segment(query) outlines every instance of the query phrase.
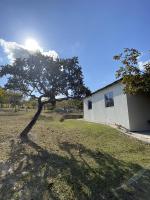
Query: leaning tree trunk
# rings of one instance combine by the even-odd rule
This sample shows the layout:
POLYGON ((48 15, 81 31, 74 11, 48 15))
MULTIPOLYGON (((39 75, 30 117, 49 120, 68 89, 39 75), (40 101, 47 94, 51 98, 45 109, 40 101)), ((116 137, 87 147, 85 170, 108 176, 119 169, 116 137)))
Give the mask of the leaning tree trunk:
POLYGON ((28 138, 28 134, 29 132, 32 128, 36 122, 41 112, 43 107, 43 103, 39 102, 38 105, 38 109, 34 116, 30 122, 20 134, 20 137, 23 139, 27 139, 28 138))

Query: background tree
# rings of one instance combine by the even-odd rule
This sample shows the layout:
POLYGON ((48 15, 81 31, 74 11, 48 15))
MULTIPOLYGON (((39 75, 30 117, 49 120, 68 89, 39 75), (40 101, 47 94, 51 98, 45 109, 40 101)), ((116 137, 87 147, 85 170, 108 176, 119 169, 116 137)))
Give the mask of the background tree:
POLYGON ((114 58, 115 60, 120 61, 121 65, 119 70, 116 73, 116 77, 122 79, 123 84, 125 84, 125 86, 124 91, 129 94, 143 94, 150 95, 150 62, 147 62, 147 63, 143 65, 143 69, 141 71, 138 64, 139 55, 140 57, 141 53, 137 50, 132 48, 131 49, 127 48, 125 48, 123 52, 123 53, 114 56, 114 58))
POLYGON ((15 111, 17 111, 17 106, 20 107, 22 103, 23 97, 22 93, 13 91, 7 90, 6 94, 7 96, 7 101, 14 109, 15 107, 15 111))
POLYGON ((24 102, 25 105, 27 109, 33 109, 37 108, 37 100, 33 98, 31 98, 25 101, 24 102))
POLYGON ((23 59, 17 58, 12 65, 7 65, 1 66, 0 72, 0 76, 2 77, 9 74, 9 78, 5 86, 5 88, 12 90, 18 91, 27 96, 33 97, 38 100, 38 109, 31 121, 20 134, 21 138, 27 138, 28 133, 31 129, 37 120, 41 112, 44 105, 50 102, 54 106, 56 105, 56 101, 60 101, 68 99, 80 99, 86 95, 90 93, 89 89, 85 87, 83 80, 83 76, 81 68, 79 65, 77 56, 70 59, 58 59, 54 60, 54 59, 47 56, 42 55, 41 53, 36 53, 38 54, 31 55, 27 58, 23 59), (58 98, 59 96, 63 96, 63 98, 58 98))
POLYGON ((68 99, 70 100, 66 100, 59 102, 57 102, 56 107, 56 111, 61 110, 59 111, 70 112, 79 112, 80 110, 80 113, 83 109, 83 101, 79 99, 68 99))
POLYGON ((2 109, 3 105, 3 104, 5 101, 6 94, 4 89, 0 87, 0 106, 2 109))
POLYGON ((68 104, 69 107, 72 108, 77 111, 82 111, 83 109, 83 101, 78 99, 73 99, 69 101, 68 104))
POLYGON ((4 103, 6 107, 6 105, 11 105, 16 111, 16 106, 20 107, 18 106, 20 106, 22 102, 23 96, 21 93, 13 91, 7 90, 3 88, 0 87, 0 103, 2 108, 4 103))

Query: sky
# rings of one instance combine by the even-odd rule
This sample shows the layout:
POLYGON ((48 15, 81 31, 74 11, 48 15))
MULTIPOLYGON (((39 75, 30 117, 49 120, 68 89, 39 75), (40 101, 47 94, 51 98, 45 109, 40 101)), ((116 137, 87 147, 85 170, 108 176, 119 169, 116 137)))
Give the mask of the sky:
MULTIPOLYGON (((77 56, 82 67, 84 76, 85 84, 93 91, 115 80, 115 72, 119 67, 119 63, 113 60, 113 56, 123 51, 123 48, 136 48, 142 52, 146 52, 139 62, 145 62, 147 58, 147 53, 150 49, 149 41, 150 37, 150 0, 0 0, 0 65, 4 64, 8 62, 19 53, 26 53, 26 49, 25 42, 27 38, 31 38, 37 41, 39 47, 43 53, 58 55, 63 58, 77 56)), ((0 85, 4 84, 6 80, 0 78, 0 85)))

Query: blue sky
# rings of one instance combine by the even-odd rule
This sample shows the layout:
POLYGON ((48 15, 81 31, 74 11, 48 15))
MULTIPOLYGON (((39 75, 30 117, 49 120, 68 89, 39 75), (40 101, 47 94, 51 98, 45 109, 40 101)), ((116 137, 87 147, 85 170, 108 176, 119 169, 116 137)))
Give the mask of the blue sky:
MULTIPOLYGON (((114 74, 117 69, 119 64, 112 59, 112 56, 120 52, 126 47, 131 47, 136 48, 143 52, 147 52, 150 48, 149 42, 150 36, 150 0, 0 0, 0 22, 1 26, 0 33, 0 38, 7 41, 15 42, 19 44, 24 44, 26 38, 34 38, 45 51, 54 50, 59 53, 60 57, 67 57, 78 56, 81 66, 82 66, 86 85, 93 91, 115 80, 114 74)), ((6 55, 1 47, 0 50, 0 64, 6 61, 6 55)), ((4 82, 1 78, 0 82, 1 86, 4 82)))

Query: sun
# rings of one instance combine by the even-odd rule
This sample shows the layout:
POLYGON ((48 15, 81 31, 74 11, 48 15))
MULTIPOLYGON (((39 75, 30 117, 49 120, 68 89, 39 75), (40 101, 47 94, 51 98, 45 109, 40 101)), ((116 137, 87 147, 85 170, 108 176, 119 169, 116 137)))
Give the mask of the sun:
POLYGON ((27 38, 25 42, 25 45, 24 45, 27 50, 32 51, 36 51, 41 49, 38 43, 35 39, 29 38, 27 38))

